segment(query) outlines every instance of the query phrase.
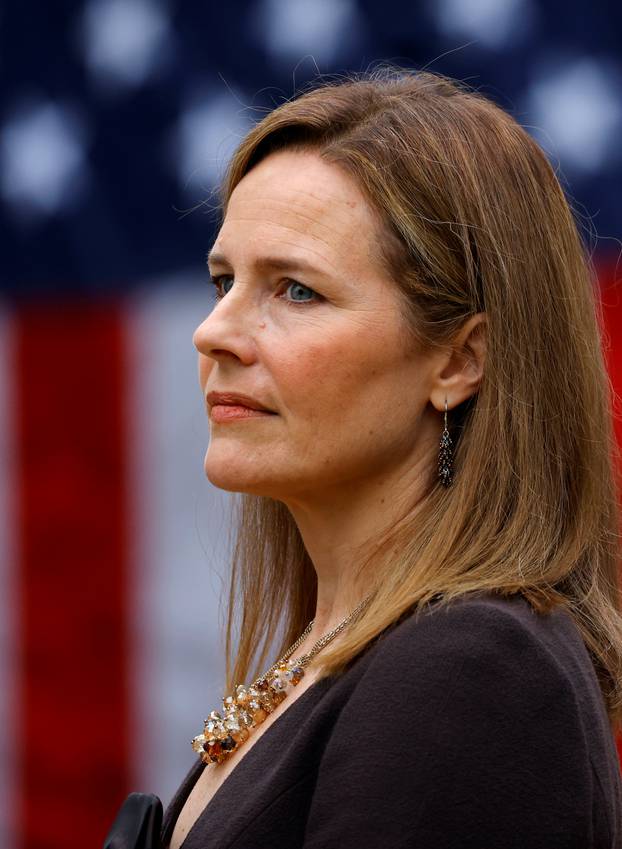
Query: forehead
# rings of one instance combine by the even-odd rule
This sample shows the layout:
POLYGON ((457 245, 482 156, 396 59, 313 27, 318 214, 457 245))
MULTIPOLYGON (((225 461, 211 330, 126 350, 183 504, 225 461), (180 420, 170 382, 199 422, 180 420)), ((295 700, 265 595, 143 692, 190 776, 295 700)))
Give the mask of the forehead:
POLYGON ((224 221, 214 247, 229 254, 259 248, 267 243, 316 254, 335 267, 371 261, 370 245, 378 238, 378 220, 375 212, 352 177, 334 164, 325 162, 318 154, 311 152, 280 151, 270 155, 253 168, 238 184, 230 197, 224 221))

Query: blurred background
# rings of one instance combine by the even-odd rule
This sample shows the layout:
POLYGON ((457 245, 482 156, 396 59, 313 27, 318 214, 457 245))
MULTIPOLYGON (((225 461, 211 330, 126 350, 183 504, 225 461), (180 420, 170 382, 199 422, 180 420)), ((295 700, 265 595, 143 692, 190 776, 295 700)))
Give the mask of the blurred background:
POLYGON ((227 494, 213 488, 202 472, 209 431, 198 383, 192 332, 211 308, 205 259, 218 225, 214 190, 230 152, 251 125, 318 75, 364 70, 383 60, 463 78, 509 111, 545 147, 594 254, 605 311, 608 362, 614 387, 622 388, 622 307, 619 299, 622 171, 622 7, 600 0, 589 3, 524 0, 263 0, 184 4, 159 0, 24 1, 0 4, 0 822, 1 849, 79 849, 100 846, 117 808, 131 789, 157 793, 166 804, 196 756, 188 745, 208 711, 219 706, 224 665, 222 597, 228 580, 227 494))

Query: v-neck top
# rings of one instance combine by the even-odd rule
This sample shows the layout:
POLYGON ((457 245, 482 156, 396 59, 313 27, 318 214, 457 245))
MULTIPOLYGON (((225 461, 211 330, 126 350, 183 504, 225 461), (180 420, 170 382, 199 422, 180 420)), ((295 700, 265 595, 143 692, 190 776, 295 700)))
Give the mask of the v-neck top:
MULTIPOLYGON (((442 608, 433 606, 388 628, 338 676, 317 680, 274 720, 220 785, 187 834, 181 849, 389 849, 423 847, 430 849, 619 849, 622 845, 622 785, 620 763, 594 667, 577 627, 566 609, 558 608, 547 614, 536 613, 522 596, 505 597, 484 593, 465 596, 442 608)), ((165 811, 162 834, 164 848, 168 849, 177 818, 205 765, 197 758, 165 811)))

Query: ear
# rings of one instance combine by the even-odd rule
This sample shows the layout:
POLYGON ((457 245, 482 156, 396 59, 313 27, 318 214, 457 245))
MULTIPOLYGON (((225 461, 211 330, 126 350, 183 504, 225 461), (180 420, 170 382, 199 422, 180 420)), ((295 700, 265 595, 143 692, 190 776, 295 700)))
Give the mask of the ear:
POLYGON ((476 393, 482 380, 487 347, 486 342, 487 317, 485 311, 473 315, 464 323, 439 359, 439 366, 430 395, 430 401, 438 411, 445 411, 445 399, 447 399, 447 409, 455 407, 476 393))

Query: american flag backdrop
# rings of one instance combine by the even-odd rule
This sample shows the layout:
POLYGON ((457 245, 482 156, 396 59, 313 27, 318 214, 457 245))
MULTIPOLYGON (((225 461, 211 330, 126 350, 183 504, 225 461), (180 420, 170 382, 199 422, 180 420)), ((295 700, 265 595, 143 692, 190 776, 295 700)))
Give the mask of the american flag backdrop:
MULTIPOLYGON (((99 846, 118 807, 130 789, 157 793, 166 804, 195 757, 189 745, 205 714, 219 703, 224 669, 224 598, 228 585, 228 509, 234 496, 213 488, 203 474, 208 432, 191 335, 211 307, 204 259, 218 226, 213 192, 229 153, 249 126, 317 75, 367 69, 384 60, 415 68, 427 67, 470 82, 511 112, 547 150, 593 250, 605 312, 604 341, 613 388, 622 394, 622 300, 620 292, 622 73, 622 9, 611 4, 522 0, 437 0, 412 4, 395 0, 261 0, 192 5, 154 0, 92 0, 52 3, 25 1, 0 6, 0 487, 0 849, 81 849, 99 846)), ((622 442, 622 417, 616 410, 616 433, 622 442)))

